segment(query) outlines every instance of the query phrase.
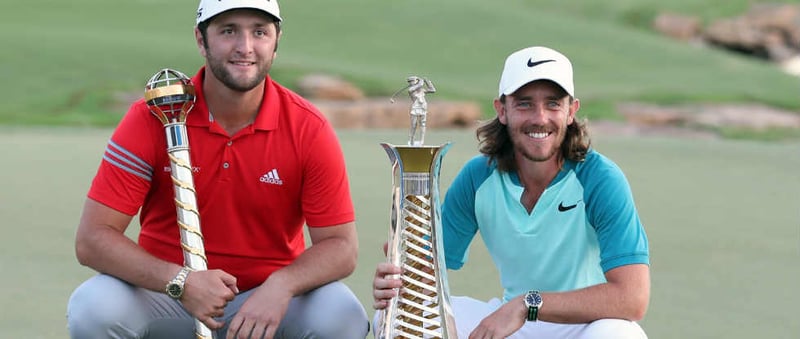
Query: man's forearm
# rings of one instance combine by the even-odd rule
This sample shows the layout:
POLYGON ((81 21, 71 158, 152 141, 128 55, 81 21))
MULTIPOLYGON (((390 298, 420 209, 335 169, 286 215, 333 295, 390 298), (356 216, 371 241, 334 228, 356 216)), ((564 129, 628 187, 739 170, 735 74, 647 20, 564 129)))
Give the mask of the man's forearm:
POLYGON ((166 284, 176 273, 179 269, 178 265, 161 260, 148 253, 123 234, 109 227, 103 226, 92 226, 90 230, 85 230, 76 243, 77 256, 80 263, 97 271, 117 277, 134 285, 156 291, 163 292, 166 284))
MULTIPOLYGON (((648 306, 650 285, 649 276, 649 267, 645 265, 626 265, 607 272, 608 282, 573 291, 549 293, 542 293, 543 303, 539 315, 539 319, 550 322, 565 323, 586 323, 605 318, 613 318, 637 321, 643 318, 648 306)), ((523 303, 518 297, 513 302, 523 303)))
POLYGON ((543 321, 562 323, 586 323, 605 318, 616 318, 636 321, 641 318, 629 304, 623 292, 608 283, 604 283, 583 289, 566 292, 546 293, 542 294, 544 302, 539 313, 539 319, 543 321))
POLYGON ((357 247, 349 240, 341 238, 329 238, 318 242, 310 247, 291 264, 273 273, 267 280, 288 289, 294 295, 299 295, 332 281, 342 279, 350 275, 355 269, 357 258, 357 247))

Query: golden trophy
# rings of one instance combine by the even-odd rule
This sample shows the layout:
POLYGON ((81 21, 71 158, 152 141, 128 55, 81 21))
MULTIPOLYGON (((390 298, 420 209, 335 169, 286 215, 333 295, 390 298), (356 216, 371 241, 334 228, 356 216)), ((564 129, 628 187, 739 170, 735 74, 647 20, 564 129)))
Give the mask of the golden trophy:
POLYGON ((402 269, 400 276, 403 285, 399 293, 379 315, 376 335, 376 339, 401 338, 458 338, 449 300, 449 294, 441 235, 440 214, 439 177, 441 162, 450 146, 449 142, 439 146, 423 146, 427 108, 424 95, 436 91, 429 80, 415 76, 410 76, 406 87, 412 100, 411 109, 411 128, 407 145, 381 144, 392 162, 393 175, 391 220, 387 253, 387 260, 402 269))
MULTIPOLYGON (((189 142, 185 123, 187 115, 194 106, 195 98, 195 90, 189 78, 182 73, 171 69, 162 69, 150 78, 146 85, 145 100, 152 114, 161 121, 165 129, 167 144, 167 150, 171 166, 171 176, 173 182, 178 225, 180 229, 180 236, 184 257, 184 265, 194 271, 207 270, 207 263, 200 224, 199 213, 192 173, 192 167, 189 150, 189 142)), ((210 329, 199 320, 195 319, 196 339, 209 339, 215 337, 210 329)))

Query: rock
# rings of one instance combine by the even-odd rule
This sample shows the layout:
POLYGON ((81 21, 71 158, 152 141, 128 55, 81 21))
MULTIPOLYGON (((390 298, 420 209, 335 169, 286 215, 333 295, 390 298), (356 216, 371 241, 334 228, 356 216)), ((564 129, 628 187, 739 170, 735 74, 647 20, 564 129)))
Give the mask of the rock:
POLYGON ((704 29, 698 17, 665 12, 657 15, 653 22, 653 27, 656 31, 672 38, 703 46, 709 45, 768 60, 778 63, 783 63, 795 57, 800 55, 800 4, 788 4, 763 3, 752 5, 747 12, 735 17, 720 19, 709 23, 704 29))
POLYGON ((772 128, 788 128, 795 129, 800 128, 800 115, 795 112, 786 111, 758 104, 721 104, 717 105, 705 104, 697 104, 666 106, 642 103, 624 103, 617 105, 617 108, 625 118, 628 123, 641 126, 702 127, 710 127, 714 128, 725 127, 759 130, 764 130, 772 128))
POLYGON ((719 20, 711 23, 703 33, 703 37, 712 44, 728 49, 741 52, 776 61, 782 61, 800 53, 800 4, 759 4, 751 7, 749 11, 741 16, 719 20))
MULTIPOLYGON (((311 100, 314 104, 331 122, 334 127, 339 128, 410 128, 409 100, 401 100, 391 103, 388 98, 368 98, 363 100, 355 101, 331 100, 311 100)), ((482 118, 482 113, 478 104, 471 102, 436 100, 429 100, 427 120, 426 124, 428 128, 439 128, 472 127, 482 118)))
POLYGON ((302 77, 297 84, 297 90, 299 94, 309 99, 340 100, 359 100, 365 98, 365 94, 362 90, 350 83, 338 77, 320 74, 312 74, 302 77))
POLYGON ((695 16, 687 16, 674 13, 661 13, 654 19, 653 28, 657 31, 672 38, 683 41, 689 41, 697 37, 701 31, 701 23, 699 18, 695 16))
POLYGON ((783 38, 786 45, 791 48, 800 49, 800 5, 796 4, 786 4, 765 3, 754 5, 749 12, 745 15, 745 19, 753 24, 752 25, 766 32, 774 32, 780 34, 783 38))
POLYGON ((709 42, 714 45, 733 50, 739 51, 764 58, 768 57, 764 43, 764 35, 761 30, 753 26, 745 20, 739 19, 722 19, 714 22, 707 27, 703 34, 704 38, 709 42))

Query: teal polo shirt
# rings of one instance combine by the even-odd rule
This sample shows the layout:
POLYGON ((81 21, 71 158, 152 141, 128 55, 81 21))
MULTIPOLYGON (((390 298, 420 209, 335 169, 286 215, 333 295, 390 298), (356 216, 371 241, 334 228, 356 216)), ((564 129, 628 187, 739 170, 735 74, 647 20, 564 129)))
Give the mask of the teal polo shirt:
POLYGON ((583 162, 566 161, 561 170, 545 190, 529 215, 520 200, 524 190, 516 173, 498 171, 495 163, 482 155, 477 156, 467 162, 449 188, 442 206, 442 229, 447 269, 461 269, 468 257, 468 248, 476 233, 479 232, 499 272, 504 291, 503 300, 507 301, 532 289, 544 291, 568 291, 606 282, 604 273, 616 267, 632 264, 649 264, 648 240, 638 215, 629 184, 619 167, 609 159, 591 149, 583 162))

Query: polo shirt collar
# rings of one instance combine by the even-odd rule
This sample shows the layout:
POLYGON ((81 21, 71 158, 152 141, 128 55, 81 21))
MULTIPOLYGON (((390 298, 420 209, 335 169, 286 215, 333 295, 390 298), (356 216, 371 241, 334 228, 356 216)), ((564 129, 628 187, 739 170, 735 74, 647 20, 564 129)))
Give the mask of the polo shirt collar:
MULTIPOLYGON (((255 129, 260 130, 273 130, 277 128, 278 124, 280 102, 281 98, 278 92, 277 85, 272 80, 268 74, 265 81, 263 99, 257 115, 253 124, 255 129)), ((190 79, 195 88, 195 92, 196 98, 194 106, 187 118, 186 125, 191 126, 206 127, 210 127, 213 120, 209 113, 209 109, 205 100, 203 88, 203 80, 206 72, 205 65, 199 69, 196 75, 190 79)))

